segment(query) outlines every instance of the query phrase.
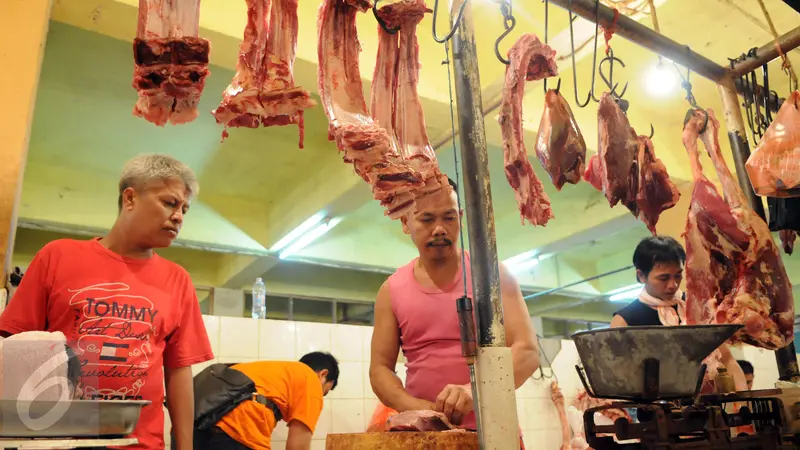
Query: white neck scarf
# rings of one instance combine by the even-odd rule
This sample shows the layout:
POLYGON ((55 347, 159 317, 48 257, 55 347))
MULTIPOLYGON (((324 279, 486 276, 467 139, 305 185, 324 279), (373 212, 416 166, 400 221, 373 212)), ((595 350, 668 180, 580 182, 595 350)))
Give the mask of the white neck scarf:
POLYGON ((644 287, 639 295, 639 301, 657 311, 661 324, 665 326, 677 326, 686 324, 686 304, 682 297, 683 294, 681 290, 677 290, 672 299, 664 300, 660 299, 650 295, 644 287), (677 311, 674 307, 677 306, 677 311))

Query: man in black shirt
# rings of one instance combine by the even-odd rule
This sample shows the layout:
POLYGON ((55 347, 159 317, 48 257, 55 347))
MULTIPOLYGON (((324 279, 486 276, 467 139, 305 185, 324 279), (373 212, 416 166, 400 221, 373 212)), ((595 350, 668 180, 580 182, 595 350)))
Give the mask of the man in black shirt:
MULTIPOLYGON (((680 290, 686 256, 684 249, 675 239, 667 236, 652 236, 642 240, 636 247, 633 257, 633 263, 636 269, 637 280, 645 286, 638 298, 615 313, 610 324, 610 327, 678 325, 682 324, 685 318, 685 295, 680 290)), ((723 344, 719 349, 721 354, 721 361, 733 378, 737 391, 746 390, 747 386, 744 373, 727 346, 723 344)))

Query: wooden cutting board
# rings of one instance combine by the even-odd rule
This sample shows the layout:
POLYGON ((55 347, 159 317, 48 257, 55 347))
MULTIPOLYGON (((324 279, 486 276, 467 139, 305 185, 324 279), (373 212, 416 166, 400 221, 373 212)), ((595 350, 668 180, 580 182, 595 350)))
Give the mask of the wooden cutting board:
POLYGON ((374 433, 328 434, 326 442, 326 450, 406 450, 410 449, 419 450, 479 450, 477 433, 471 432, 376 432, 374 433))

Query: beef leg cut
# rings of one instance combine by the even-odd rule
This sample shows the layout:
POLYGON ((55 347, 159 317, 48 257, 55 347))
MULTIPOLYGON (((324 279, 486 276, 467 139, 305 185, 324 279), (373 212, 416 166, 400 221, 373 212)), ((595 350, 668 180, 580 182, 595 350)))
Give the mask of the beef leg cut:
POLYGON ((565 183, 577 184, 580 180, 583 173, 586 154, 586 144, 569 105, 558 90, 548 90, 545 97, 545 107, 538 129, 535 149, 539 160, 544 168, 548 173, 555 187, 560 191, 565 183))
POLYGON ((791 286, 777 247, 772 238, 766 223, 748 206, 742 191, 724 162, 718 140, 719 123, 712 110, 706 112, 696 111, 689 116, 683 132, 683 141, 689 155, 695 182, 684 236, 686 244, 687 312, 687 324, 743 324, 744 328, 732 338, 732 342, 742 342, 768 349, 782 348, 793 341, 794 306, 791 286), (699 136, 702 140, 716 170, 723 189, 724 197, 720 195, 715 186, 703 175, 697 142, 699 136))
POLYGON ((555 51, 543 43, 533 34, 523 34, 508 52, 509 65, 506 71, 499 121, 503 142, 505 171, 508 182, 514 191, 523 223, 527 221, 534 225, 546 225, 549 220, 554 217, 549 199, 541 182, 536 175, 529 159, 523 138, 524 134, 522 123, 522 106, 525 82, 556 76, 557 70, 555 59, 555 51))
POLYGON ((655 235, 657 222, 662 212, 675 206, 681 197, 677 187, 670 179, 662 161, 656 157, 652 141, 647 136, 637 136, 624 113, 617 103, 608 93, 604 93, 601 98, 598 110, 598 126, 599 132, 598 153, 590 158, 584 175, 585 179, 597 189, 603 192, 611 207, 621 202, 625 206, 655 235))
POLYGON ((247 0, 248 16, 234 78, 224 92, 222 103, 212 112, 217 122, 228 127, 242 127, 253 128, 297 124, 299 129, 299 147, 303 148, 304 132, 303 111, 316 105, 308 91, 295 85, 293 74, 298 32, 297 0, 247 0))
POLYGON ((208 68, 210 45, 208 41, 198 37, 200 0, 139 0, 137 35, 133 42, 134 66, 133 87, 137 90, 138 98, 132 113, 160 127, 168 123, 179 124, 191 122, 198 116, 197 106, 209 72, 208 68))

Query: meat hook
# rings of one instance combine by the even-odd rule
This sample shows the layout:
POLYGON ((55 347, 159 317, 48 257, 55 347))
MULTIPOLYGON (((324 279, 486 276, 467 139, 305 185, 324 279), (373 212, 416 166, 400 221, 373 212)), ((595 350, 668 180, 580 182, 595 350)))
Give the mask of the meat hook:
POLYGON ((624 69, 625 65, 623 61, 614 55, 613 49, 609 48, 608 51, 608 56, 602 59, 599 63, 597 68, 600 76, 609 88, 609 94, 617 98, 622 98, 627 90, 628 82, 625 84, 621 93, 617 93, 616 90, 618 86, 618 83, 613 83, 613 68, 615 62, 620 64, 624 69), (607 62, 609 66, 609 76, 607 79, 603 71, 603 63, 607 62))
MULTIPOLYGON (((512 13, 512 6, 510 0, 500 0, 500 9, 503 16, 503 23, 505 30, 498 38, 495 43, 495 53, 497 58, 505 65, 509 65, 510 61, 503 57, 500 51, 499 46, 503 39, 510 34, 515 27, 516 21, 512 13)), ((464 0, 465 3, 470 0, 464 0)))
MULTIPOLYGON (((385 21, 379 17, 377 7, 380 0, 374 0, 372 11, 376 20, 379 24, 382 29, 389 34, 395 34, 399 31, 400 27, 399 26, 394 28, 389 28, 385 21)), ((434 23, 435 25, 435 18, 434 23)))
POLYGON ((706 110, 699 107, 694 108, 690 108, 687 112, 684 119, 684 128, 688 122, 693 118, 696 111, 700 111, 704 113, 705 117, 704 123, 700 130, 699 129, 699 134, 703 134, 706 131, 709 120, 709 116, 706 110))
POLYGON ((600 101, 594 96, 594 91, 597 68, 597 41, 599 33, 599 1, 596 5, 595 31, 591 86, 590 91, 587 95, 586 101, 582 103, 579 99, 577 83, 578 84, 576 67, 575 54, 576 53, 574 39, 573 22, 579 17, 573 14, 571 7, 571 0, 569 0, 568 4, 571 52, 573 79, 573 87, 576 105, 580 108, 586 107, 591 100, 598 102, 600 101))
POLYGON ((464 10, 468 0, 463 0, 458 12, 455 20, 451 29, 443 38, 439 38, 436 31, 436 23, 437 23, 439 0, 435 0, 434 5, 432 23, 432 32, 434 40, 438 43, 444 43, 451 39, 455 33, 459 24, 461 21, 463 16, 464 10))
POLYGON ((648 137, 648 139, 652 139, 654 135, 654 128, 651 122, 650 127, 651 130, 650 133, 648 137))

